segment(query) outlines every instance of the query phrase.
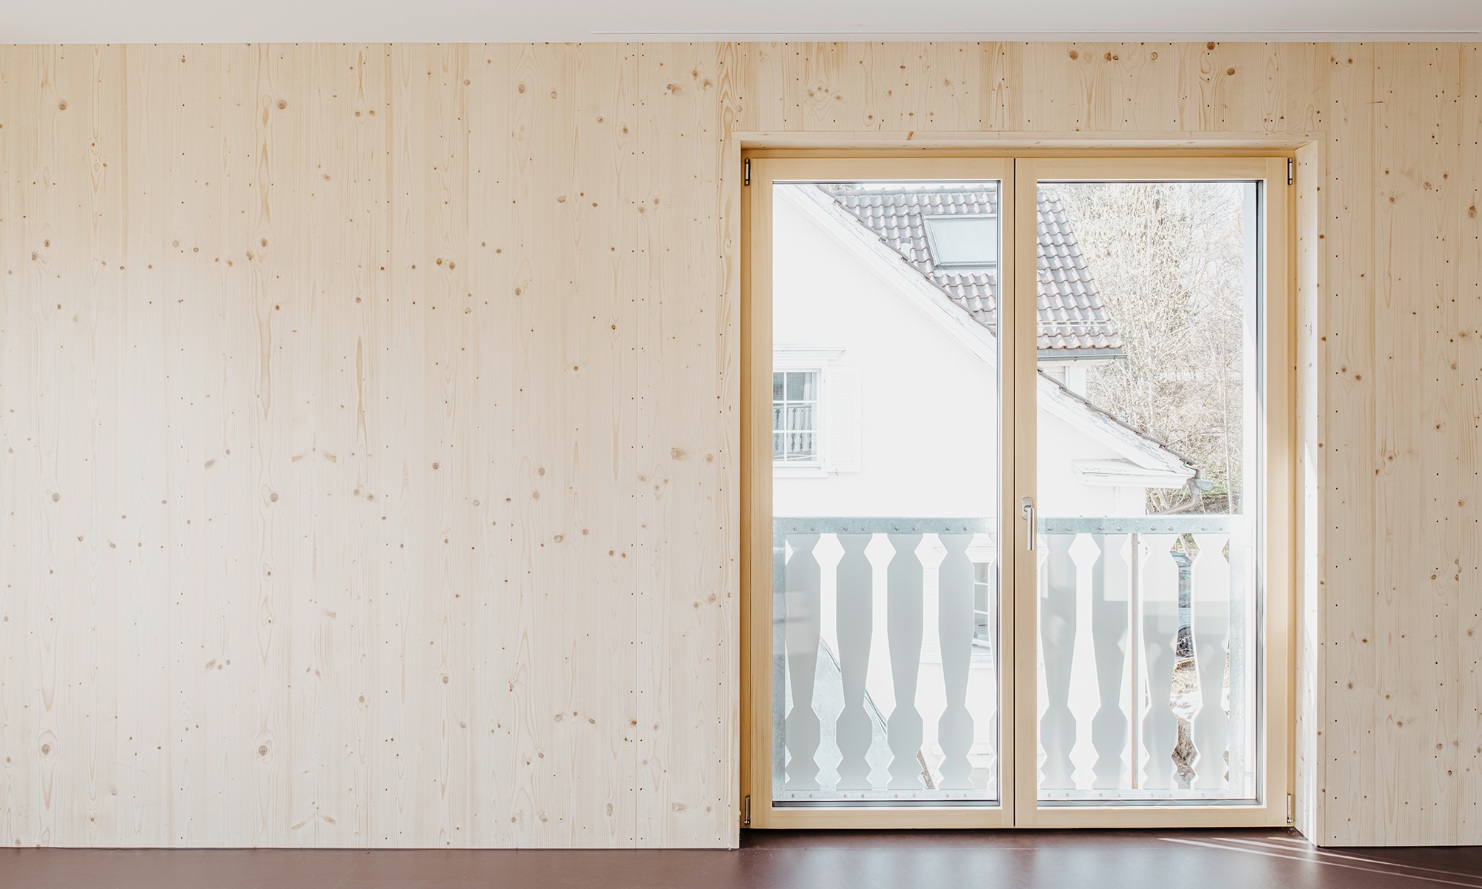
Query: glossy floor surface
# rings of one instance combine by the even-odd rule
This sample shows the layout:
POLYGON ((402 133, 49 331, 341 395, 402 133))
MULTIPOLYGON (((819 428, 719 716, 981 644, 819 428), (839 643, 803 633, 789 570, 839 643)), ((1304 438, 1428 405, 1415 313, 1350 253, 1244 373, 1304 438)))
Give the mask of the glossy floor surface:
POLYGON ((1015 832, 900 832, 894 833, 776 832, 744 834, 740 851, 518 851, 86 850, 0 849, 0 887, 140 889, 267 889, 342 889, 448 889, 470 887, 662 887, 814 889, 906 889, 910 887, 1053 889, 1324 887, 1482 887, 1482 848, 1315 850, 1293 832, 1257 831, 1015 832))

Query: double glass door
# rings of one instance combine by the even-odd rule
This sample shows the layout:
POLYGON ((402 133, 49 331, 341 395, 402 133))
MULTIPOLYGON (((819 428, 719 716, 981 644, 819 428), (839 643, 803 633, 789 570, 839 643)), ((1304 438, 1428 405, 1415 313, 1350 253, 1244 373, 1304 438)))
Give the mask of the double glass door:
POLYGON ((744 781, 751 827, 1265 825, 1287 823, 1289 500, 1285 159, 845 158, 753 156, 745 199, 744 396, 747 614, 744 781))

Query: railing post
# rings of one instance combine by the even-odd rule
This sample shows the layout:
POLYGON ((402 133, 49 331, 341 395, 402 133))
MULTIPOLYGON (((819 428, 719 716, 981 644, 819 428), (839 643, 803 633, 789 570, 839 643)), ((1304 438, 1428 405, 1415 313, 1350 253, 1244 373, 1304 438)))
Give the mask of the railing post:
POLYGON ((1191 643, 1195 653, 1198 709, 1191 719, 1195 751, 1193 787, 1223 791, 1228 788, 1226 753, 1228 745, 1229 720, 1222 701, 1229 634, 1231 592, 1229 566, 1222 551, 1230 535, 1220 534, 1198 534, 1195 538, 1199 551, 1193 566, 1191 643))
POLYGON ((1044 788, 1060 791, 1074 789, 1076 785, 1074 777, 1075 767, 1071 757, 1076 735, 1076 717, 1070 706, 1073 658, 1077 630, 1076 597, 1076 567, 1069 550, 1074 534, 1045 534, 1041 548, 1042 572, 1039 601, 1039 643, 1042 656, 1042 676, 1045 693, 1039 725, 1040 745, 1044 753, 1042 769, 1044 788))
POLYGON ((792 705, 785 719, 786 746, 790 759, 787 765, 787 789, 818 790, 818 766, 816 758, 821 738, 821 724, 814 706, 820 631, 820 568, 812 551, 819 539, 819 534, 796 534, 789 537, 795 551, 786 566, 786 621, 785 636, 792 705))
POLYGON ((968 757, 973 735, 973 719, 966 702, 975 619, 974 610, 973 568, 967 554, 972 534, 938 534, 938 538, 947 553, 938 570, 938 635, 945 694, 945 708, 938 722, 938 739, 944 753, 940 771, 943 789, 970 789, 971 766, 968 757))
POLYGON ((1141 535, 1133 531, 1128 537, 1129 586, 1128 607, 1129 635, 1128 655, 1129 659, 1128 707, 1129 729, 1129 787, 1134 790, 1141 788, 1142 761, 1140 731, 1147 685, 1141 653, 1144 642, 1143 631, 1140 618, 1141 610, 1140 600, 1142 549, 1141 535))
POLYGON ((1253 649, 1248 639, 1253 630, 1253 622, 1255 615, 1252 586, 1249 582, 1253 554, 1248 519, 1241 515, 1232 525, 1229 541, 1230 596, 1229 657, 1229 711, 1228 740, 1230 788, 1245 794, 1254 794, 1254 770, 1251 764, 1249 738, 1253 704, 1247 682, 1249 665, 1247 658, 1253 649))
POLYGON ((787 532, 774 523, 773 542, 772 624, 772 746, 773 799, 781 798, 785 786, 786 742, 785 724, 787 687, 786 634, 787 627, 786 564, 787 532))
POLYGON ((923 738, 923 721, 916 707, 916 700, 923 632, 923 584, 922 567, 916 550, 922 539, 922 533, 889 534, 895 553, 888 567, 888 623, 887 632, 896 705, 888 720, 887 735, 892 757, 890 767, 890 789, 919 789, 925 786, 922 763, 918 759, 923 738))
MULTIPOLYGON (((1191 569, 1192 561, 1186 552, 1175 549, 1169 554, 1177 568, 1177 629, 1174 646, 1173 679, 1178 680, 1182 662, 1187 661, 1196 666, 1192 634, 1192 590, 1191 569)), ((1192 759, 1183 759, 1183 765, 1189 772, 1187 777, 1179 767, 1179 749, 1177 742, 1173 751, 1174 763, 1174 786, 1187 790, 1192 780, 1192 759)), ((1170 683, 1170 708, 1177 720, 1185 717, 1179 717, 1179 708, 1174 700, 1173 690, 1175 686, 1170 683)), ((1190 738, 1192 742, 1193 722, 1191 716, 1185 719, 1189 726, 1190 738)), ((1191 694, 1186 688, 1182 700, 1187 702, 1191 694)), ((1194 687, 1197 691, 1197 668, 1194 672, 1194 687)), ((1175 540, 1182 541, 1187 538, 1180 534, 1175 540)), ((1183 739, 1176 734, 1176 740, 1183 739)))
POLYGON ((1177 739, 1177 720, 1171 708, 1172 679, 1174 674, 1178 626, 1178 571, 1172 552, 1176 534, 1148 534, 1146 540, 1145 561, 1142 573, 1141 622, 1148 689, 1148 701, 1142 726, 1143 740, 1146 750, 1144 788, 1156 790, 1170 790, 1176 787, 1173 756, 1177 739))
POLYGON ((1130 598, 1128 568, 1123 551, 1126 540, 1125 535, 1091 534, 1086 538, 1094 543, 1095 558, 1089 567, 1091 579, 1088 627, 1094 653, 1095 682, 1098 690, 1096 712, 1090 724, 1096 756, 1092 789, 1116 789, 1124 786, 1128 756, 1128 727, 1135 718, 1135 711, 1125 709, 1125 689, 1134 685, 1127 671, 1128 657, 1135 635, 1125 602, 1130 598))
POLYGON ((836 725, 836 735, 841 758, 838 768, 840 789, 868 789, 870 768, 867 757, 871 745, 873 725, 864 703, 873 628, 873 570, 865 551, 874 534, 841 534, 837 537, 844 552, 836 568, 837 586, 836 618, 843 703, 836 725))

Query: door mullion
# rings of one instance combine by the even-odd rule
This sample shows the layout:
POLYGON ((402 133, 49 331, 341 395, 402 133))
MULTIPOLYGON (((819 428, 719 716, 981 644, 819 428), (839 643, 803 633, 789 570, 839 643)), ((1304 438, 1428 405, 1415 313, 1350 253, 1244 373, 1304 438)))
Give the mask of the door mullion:
MULTIPOLYGON (((1001 499, 998 521, 1000 641, 999 645, 1000 731, 999 776, 1005 827, 1016 826, 1020 786, 1017 764, 1020 758, 1017 666, 1018 639, 1017 627, 1019 598, 1015 593, 1017 585, 1018 548, 1016 542, 1014 505, 1017 501, 1016 464, 1018 449, 1015 444, 1019 415, 1017 411, 1018 367, 1016 344, 1022 340, 1017 321, 1020 314, 1016 300, 1023 234, 1018 218, 1018 198, 1017 160, 1011 160, 1003 183, 1000 210, 1002 248, 998 300, 1000 452, 999 486, 1001 499)), ((1032 230, 1027 241, 1035 243, 1032 230)))
POLYGON ((1007 448, 1012 474, 1007 476, 1004 527, 1014 529, 1007 537, 1012 541, 1013 580, 1006 596, 1012 600, 1014 657, 1012 666, 1014 743, 1013 790, 1015 827, 1029 827, 1034 825, 1037 803, 1037 587, 1036 554, 1029 548, 1035 530, 1021 517, 1020 504, 1024 497, 1036 498, 1036 430, 1037 256, 1037 162, 1031 158, 1019 158, 1014 161, 1014 214, 1012 228, 1016 236, 1012 285, 1001 303, 1011 314, 1002 324, 1013 331, 1006 343, 1005 365, 1011 369, 1012 437, 1007 448))

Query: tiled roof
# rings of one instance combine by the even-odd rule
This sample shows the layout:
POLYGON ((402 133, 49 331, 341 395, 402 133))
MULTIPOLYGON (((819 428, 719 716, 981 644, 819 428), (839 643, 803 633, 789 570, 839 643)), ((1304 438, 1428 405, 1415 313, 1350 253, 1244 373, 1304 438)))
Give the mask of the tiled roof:
MULTIPOLYGON (((922 187, 881 189, 846 185, 819 186, 957 304, 990 330, 997 330, 998 266, 971 268, 945 267, 933 254, 925 220, 932 217, 997 214, 997 189, 982 187, 922 187)), ((1038 348, 1043 351, 1121 350, 1122 342, 1106 309, 1059 198, 1051 188, 1039 191, 1038 220, 1038 348)))

